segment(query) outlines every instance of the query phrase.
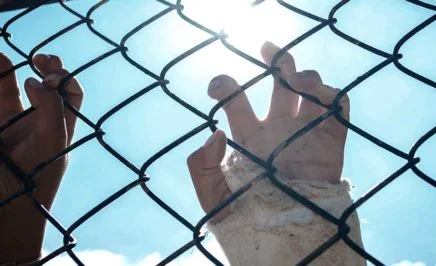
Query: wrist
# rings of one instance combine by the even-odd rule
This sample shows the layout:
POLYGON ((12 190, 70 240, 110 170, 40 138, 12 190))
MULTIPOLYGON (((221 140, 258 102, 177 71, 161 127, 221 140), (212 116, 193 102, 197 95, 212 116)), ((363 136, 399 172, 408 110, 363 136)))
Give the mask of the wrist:
POLYGON ((0 217, 0 264, 1 266, 5 263, 15 263, 18 265, 34 261, 40 257, 41 253, 45 224, 45 218, 40 215, 32 205, 27 208, 21 209, 20 212, 14 212, 14 208, 5 210, 0 217))
POLYGON ((12 265, 34 265, 28 262, 34 262, 38 260, 41 256, 42 241, 29 235, 29 239, 22 239, 20 240, 8 238, 2 240, 0 244, 0 266, 11 264, 12 265))

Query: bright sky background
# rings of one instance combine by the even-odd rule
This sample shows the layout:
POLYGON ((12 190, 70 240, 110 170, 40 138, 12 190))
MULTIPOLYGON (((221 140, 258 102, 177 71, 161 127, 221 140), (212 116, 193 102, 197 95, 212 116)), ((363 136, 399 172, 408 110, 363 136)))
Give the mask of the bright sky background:
MULTIPOLYGON (((192 239, 192 233, 158 206, 138 186, 90 219, 74 232, 79 244, 74 250, 90 265, 110 265, 153 265, 192 239)), ((365 249, 386 264, 393 264, 404 260, 424 263, 415 265, 436 265, 435 190, 409 170, 359 209, 365 249)), ((435 89, 411 78, 390 65, 358 86, 350 93, 352 123, 407 153, 416 140, 436 124, 435 89)), ((160 88, 156 88, 117 113, 104 123, 105 140, 120 153, 139 167, 153 154, 193 128, 204 122, 166 96, 160 88)), ((217 30, 226 27, 230 37, 229 41, 260 60, 259 48, 268 39, 281 47, 317 24, 282 7, 274 1, 267 1, 255 9, 233 12, 231 1, 185 0, 185 13, 217 30), (211 9, 212 2, 219 6, 211 9)), ((70 165, 51 212, 66 228, 93 207, 137 177, 94 140, 71 152, 70 165)), ((356 38, 390 53, 401 36, 435 13, 404 1, 386 0, 353 1, 336 14, 338 28, 356 38)), ((207 96, 206 89, 211 78, 222 73, 232 75, 242 84, 263 70, 240 58, 216 42, 173 67, 167 74, 170 90, 205 113, 216 103, 207 96)), ((298 70, 317 69, 325 83, 341 89, 383 59, 345 41, 325 28, 291 50, 296 60, 298 70)), ((153 82, 151 78, 147 77, 116 54, 77 75, 86 91, 82 112, 94 122, 119 102, 153 82)), ((126 43, 130 56, 157 74, 171 60, 210 36, 184 22, 174 11, 137 33, 126 43)), ((203 143, 211 132, 207 129, 173 150, 150 166, 147 172, 152 178, 147 184, 155 194, 194 224, 204 215, 197 201, 185 162, 188 155, 203 143)), ((369 142, 351 131, 347 140, 344 176, 350 178, 355 186, 353 198, 357 198, 407 162, 369 142)), ((166 7, 155 1, 112 0, 94 13, 95 28, 118 43, 129 30, 166 7)), ((47 37, 78 20, 56 4, 39 9, 13 24, 8 30, 13 36, 12 42, 27 52, 47 37)), ((41 52, 57 54, 63 58, 67 69, 73 70, 112 48, 82 25, 43 48, 41 52)), ((404 65, 431 79, 436 80, 435 48, 436 38, 435 22, 406 43, 401 50, 404 65)), ((248 90, 248 95, 259 117, 267 115, 273 79, 267 78, 248 90)), ((419 169, 435 178, 434 155, 436 136, 419 149, 419 169)), ((292 0, 292 4, 326 18, 335 1, 314 1, 292 0)), ((50 252, 62 245, 62 236, 49 225, 43 249, 50 252)), ((179 262, 183 265, 205 264, 200 253, 194 249, 187 252, 179 262)), ((84 15, 97 0, 79 0, 69 5, 84 15)), ((24 60, 0 40, 0 50, 10 56, 16 64, 24 60)), ((75 140, 93 132, 83 123, 79 123, 75 140)), ((27 66, 17 71, 21 85, 28 76, 35 76, 27 66)), ((216 118, 220 121, 218 127, 230 133, 224 113, 220 111, 216 118)), ((1 26, 17 12, 0 13, 1 26)), ((205 245, 214 252, 220 251, 216 244, 212 239, 205 245)), ((68 258, 62 257, 57 265, 67 265, 68 258)), ((251 1, 240 1, 242 8, 251 1)))

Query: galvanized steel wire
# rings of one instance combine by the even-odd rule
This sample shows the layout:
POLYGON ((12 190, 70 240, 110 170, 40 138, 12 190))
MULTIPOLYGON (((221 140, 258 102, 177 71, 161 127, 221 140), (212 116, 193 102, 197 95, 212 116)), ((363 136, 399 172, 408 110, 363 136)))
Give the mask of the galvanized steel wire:
MULTIPOLYGON (((152 84, 137 92, 111 109, 95 123, 73 107, 68 101, 64 101, 66 107, 93 130, 92 133, 76 141, 58 155, 40 164, 30 173, 25 173, 13 161, 0 151, 0 159, 23 183, 23 189, 14 193, 0 202, 0 209, 19 197, 29 197, 40 212, 63 236, 63 245, 43 258, 38 264, 42 264, 63 253, 67 253, 78 265, 84 265, 74 252, 77 241, 73 234, 75 230, 94 215, 136 186, 140 186, 146 195, 192 232, 193 238, 158 264, 165 265, 189 249, 195 246, 212 262, 217 265, 223 264, 204 248, 202 242, 206 237, 199 232, 203 225, 213 216, 249 189, 255 181, 261 178, 268 178, 281 190, 333 224, 337 227, 337 233, 303 259, 298 265, 307 265, 341 239, 361 256, 375 265, 384 265, 381 261, 360 247, 348 237, 350 229, 345 222, 352 213, 377 193, 409 169, 432 187, 436 187, 436 180, 419 169, 419 159, 416 155, 418 148, 436 134, 436 126, 420 137, 409 151, 403 151, 379 139, 342 117, 340 101, 342 97, 368 78, 387 66, 392 64, 405 74, 436 89, 436 82, 414 71, 401 63, 401 47, 417 33, 436 21, 436 6, 417 0, 405 0, 420 7, 434 11, 433 15, 419 24, 399 40, 391 52, 384 51, 363 42, 343 32, 335 26, 337 19, 334 14, 352 1, 342 0, 332 8, 327 18, 317 16, 281 0, 276 0, 282 7, 316 22, 317 25, 286 45, 274 58, 270 68, 226 41, 227 37, 223 32, 215 32, 184 14, 183 1, 179 0, 174 4, 163 0, 154 0, 167 7, 125 34, 119 43, 112 40, 96 29, 92 17, 95 12, 110 0, 102 0, 89 9, 84 16, 61 1, 44 0, 36 1, 32 5, 10 19, 2 26, 0 34, 8 46, 22 56, 23 60, 11 69, 0 74, 0 78, 17 69, 29 65, 34 72, 42 78, 41 74, 32 63, 32 58, 40 49, 61 36, 82 25, 86 25, 91 32, 112 46, 111 50, 102 54, 73 71, 63 79, 59 87, 61 95, 64 87, 70 79, 94 65, 115 54, 121 54, 125 60, 149 77, 155 80, 152 84), (331 104, 327 106, 314 96, 294 89, 284 80, 280 81, 286 88, 317 104, 324 106, 328 111, 282 142, 269 156, 267 160, 263 160, 251 153, 235 142, 229 139, 227 144, 266 170, 263 174, 257 177, 237 191, 198 221, 197 224, 192 224, 158 197, 146 184, 153 177, 146 174, 147 169, 162 156, 196 134, 208 128, 212 131, 217 130, 215 115, 222 106, 267 76, 277 73, 276 63, 283 54, 309 37, 326 27, 344 40, 382 58, 382 62, 374 66, 344 87, 331 104), (298 138, 326 119, 333 116, 346 127, 380 147, 403 159, 404 165, 363 195, 344 211, 339 219, 299 194, 276 178, 273 162, 280 152, 298 138), (56 219, 32 194, 35 189, 34 176, 49 164, 92 139, 97 139, 101 146, 137 175, 137 179, 122 188, 86 213, 67 228, 60 224, 56 219), (154 89, 159 88, 174 101, 204 120, 204 123, 183 135, 146 160, 142 167, 138 168, 109 145, 104 138, 105 132, 103 125, 110 117, 143 95, 154 89), (233 53, 265 70, 262 74, 256 76, 241 86, 239 90, 219 102, 207 114, 201 111, 172 92, 167 85, 172 81, 165 78, 168 71, 183 60, 202 49, 216 42, 220 42, 233 53), (177 13, 179 18, 210 35, 208 39, 191 48, 172 60, 158 73, 154 73, 130 57, 126 45, 127 40, 144 28, 170 13, 177 13), (76 22, 64 28, 40 43, 27 53, 15 45, 8 30, 18 20, 49 2, 57 4, 77 18, 76 22)), ((0 134, 13 124, 32 112, 35 108, 31 107, 0 126, 0 134)), ((252 8, 262 8, 263 1, 255 1, 252 8)))

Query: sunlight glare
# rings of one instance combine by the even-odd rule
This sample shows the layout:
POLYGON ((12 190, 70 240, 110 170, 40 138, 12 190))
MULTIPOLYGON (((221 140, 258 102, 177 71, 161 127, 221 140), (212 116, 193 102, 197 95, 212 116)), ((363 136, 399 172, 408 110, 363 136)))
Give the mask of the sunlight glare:
MULTIPOLYGON (((289 15, 283 14, 283 8, 274 1, 266 1, 254 7, 252 6, 253 0, 222 0, 218 1, 214 0, 186 0, 182 2, 185 7, 184 13, 205 25, 216 32, 222 31, 228 35, 228 41, 239 48, 258 51, 262 44, 269 39, 283 44, 280 29, 289 24, 289 15)), ((295 22, 292 27, 286 27, 287 32, 296 32, 295 22)))
MULTIPOLYGON (((226 41, 240 51, 262 62, 260 49, 266 41, 270 41, 282 47, 303 33, 308 24, 301 17, 286 9, 275 1, 265 1, 256 6, 252 6, 253 0, 183 0, 183 14, 202 25, 217 33, 224 32, 227 36, 226 41)), ((198 86, 202 88, 206 87, 210 79, 219 74, 226 74, 235 78, 239 84, 244 84, 265 70, 234 53, 216 41, 215 43, 193 54, 184 66, 192 69, 195 73, 198 86), (200 83, 198 80, 200 76, 206 77, 204 82, 200 83)), ((246 91, 248 97, 258 117, 262 119, 267 115, 271 94, 271 87, 272 81, 270 77, 254 85, 251 89, 246 91)), ((201 42, 192 42, 194 38, 201 30, 190 27, 194 30, 187 32, 173 31, 174 41, 180 45, 180 42, 187 42, 191 40, 192 46, 201 42)), ((200 103, 204 95, 186 91, 178 93, 186 98, 197 96, 200 103)), ((206 40, 211 35, 206 35, 201 40, 206 40)))

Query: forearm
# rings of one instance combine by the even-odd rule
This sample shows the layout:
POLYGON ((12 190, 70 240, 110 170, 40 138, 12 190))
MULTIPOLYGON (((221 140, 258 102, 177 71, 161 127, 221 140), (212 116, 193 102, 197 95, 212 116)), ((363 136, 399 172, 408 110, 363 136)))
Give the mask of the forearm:
MULTIPOLYGON (((232 213, 222 222, 209 227, 220 243, 232 266, 243 265, 294 265, 303 259, 337 232, 337 226, 331 223, 282 192, 267 180, 260 182, 232 204, 232 213)), ((318 181, 290 181, 282 180, 290 187, 336 217, 340 215, 352 202, 349 192, 349 186, 346 180, 336 185, 318 181)), ((314 261, 312 265, 366 265, 365 261, 340 240, 314 261)), ((262 172, 261 168, 249 163, 245 164, 233 158, 225 166, 226 179, 233 191, 262 172)), ((359 220, 355 212, 346 222, 351 228, 350 236, 359 246, 363 247, 360 232, 359 220)))
POLYGON ((43 217, 30 202, 30 200, 24 198, 20 201, 28 200, 25 209, 21 208, 24 204, 20 203, 20 211, 18 214, 13 207, 14 202, 13 201, 9 207, 8 205, 3 207, 0 213, 0 265, 7 263, 26 263, 30 261, 34 261, 40 257, 44 233, 45 221, 43 217))
MULTIPOLYGON (((46 221, 45 217, 36 209, 31 200, 27 195, 23 195, 18 198, 1 207, 0 212, 0 265, 7 263, 25 263, 36 259, 40 257, 46 221)), ((14 192, 19 190, 22 186, 20 181, 4 168, 0 170, 1 176, 0 195, 10 195, 14 192)), ((44 187, 39 191, 32 194, 38 198, 45 206, 50 207, 52 200, 40 196, 39 194, 44 192, 44 187)), ((0 198, 1 201, 6 198, 0 198)))

